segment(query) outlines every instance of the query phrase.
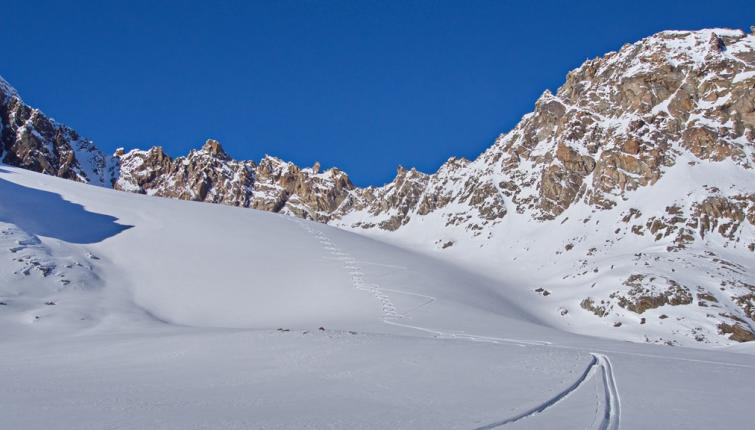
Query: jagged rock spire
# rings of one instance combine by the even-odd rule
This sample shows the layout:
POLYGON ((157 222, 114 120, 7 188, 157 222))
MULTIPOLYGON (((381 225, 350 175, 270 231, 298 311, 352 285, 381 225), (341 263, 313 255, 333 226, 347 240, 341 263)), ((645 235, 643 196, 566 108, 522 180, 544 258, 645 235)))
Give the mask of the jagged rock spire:
POLYGON ((202 150, 215 156, 224 157, 228 157, 228 154, 224 150, 222 146, 218 140, 212 139, 207 139, 205 143, 202 147, 202 150))

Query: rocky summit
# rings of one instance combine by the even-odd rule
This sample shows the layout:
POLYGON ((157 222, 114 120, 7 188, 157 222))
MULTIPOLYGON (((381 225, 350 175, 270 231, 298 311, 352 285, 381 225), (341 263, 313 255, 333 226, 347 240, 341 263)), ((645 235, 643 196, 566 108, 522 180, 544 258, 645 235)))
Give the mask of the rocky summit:
POLYGON ((120 168, 120 174, 113 184, 116 189, 167 197, 224 204, 284 213, 320 221, 328 221, 347 195, 355 188, 345 173, 335 167, 321 172, 317 162, 313 167, 302 169, 291 163, 269 156, 264 157, 260 162, 232 160, 217 140, 209 139, 201 149, 192 151, 188 155, 172 159, 163 152, 162 148, 156 147, 146 151, 134 150, 127 153, 120 152, 116 155, 120 168))
POLYGON ((704 343, 721 344, 754 339, 755 323, 755 36, 739 30, 710 29, 697 31, 664 31, 587 62, 571 72, 555 93, 546 90, 520 122, 474 160, 452 157, 432 175, 400 167, 393 181, 380 187, 355 188, 346 173, 334 168, 321 171, 319 163, 305 169, 268 155, 258 162, 235 160, 213 139, 184 156, 172 158, 159 147, 105 155, 88 140, 23 103, 13 88, 0 79, 1 160, 5 163, 61 177, 137 193, 253 208, 324 222, 420 248, 457 262, 500 270, 525 286, 536 297, 540 318, 570 327, 575 331, 648 342, 674 344, 704 343), (626 325, 641 326, 641 330, 623 334, 626 325))
POLYGON ((0 160, 5 163, 43 173, 92 184, 110 186, 117 175, 117 159, 107 156, 94 145, 92 141, 81 137, 76 131, 51 119, 37 109, 31 108, 23 102, 15 90, 0 76, 0 160))

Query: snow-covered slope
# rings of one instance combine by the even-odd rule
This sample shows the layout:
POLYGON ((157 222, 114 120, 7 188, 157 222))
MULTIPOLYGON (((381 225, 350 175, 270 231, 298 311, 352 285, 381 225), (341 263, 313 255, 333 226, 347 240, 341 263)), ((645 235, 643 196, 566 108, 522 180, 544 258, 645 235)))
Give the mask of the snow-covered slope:
MULTIPOLYGON (((755 36, 736 30, 664 31, 587 62, 567 75, 565 83, 553 94, 546 90, 528 115, 475 160, 452 158, 432 175, 400 168, 394 181, 381 187, 356 188, 339 169, 301 168, 269 155, 259 162, 233 160, 214 139, 187 155, 173 159, 158 148, 117 153, 107 158, 88 142, 23 103, 7 83, 1 82, 0 116, 5 162, 54 175, 138 193, 259 209, 320 221, 451 261, 508 286, 506 293, 539 319, 564 330, 640 342, 716 347, 755 339, 755 168, 755 36)), ((191 227, 197 236, 206 234, 201 225, 191 227)))
MULTIPOLYGON (((384 317, 399 318, 397 305, 423 304, 428 299, 420 294, 426 289, 446 295, 460 310, 467 309, 475 314, 508 315, 535 321, 505 298, 495 282, 455 269, 397 248, 333 228, 305 223, 289 217, 264 212, 129 194, 75 183, 3 166, 0 175, 0 219, 4 224, 6 280, 3 284, 3 316, 22 326, 58 329, 59 321, 45 322, 66 307, 66 294, 92 290, 104 296, 94 309, 107 317, 127 311, 130 304, 158 320, 174 324, 205 327, 256 328, 336 326, 358 328, 384 317), (413 290, 390 302, 361 278, 370 267, 361 267, 359 253, 362 249, 391 260, 408 273, 403 276, 413 290), (56 302, 55 307, 27 307, 29 292, 36 302, 56 302), (354 255, 345 253, 335 244, 360 250, 354 255), (399 264, 407 254, 416 267, 399 264), (123 302, 121 292, 128 292, 134 297, 123 302), (118 291, 118 301, 105 293, 118 291)), ((72 320, 98 326, 104 321, 88 310, 72 320)))
POLYGON ((349 213, 332 223, 446 257, 520 286, 539 298, 538 315, 568 330, 636 341, 703 346, 755 339, 755 132, 755 37, 737 30, 716 29, 693 32, 662 32, 588 62, 570 73, 555 95, 546 91, 536 104, 535 110, 474 161, 452 159, 432 176, 402 169, 393 183, 373 191, 377 203, 349 213))
POLYGON ((0 165, 0 380, 0 416, 9 428, 39 429, 160 428, 502 428, 594 428, 745 427, 752 419, 744 411, 755 393, 748 382, 755 374, 750 355, 731 352, 624 343, 573 335, 544 325, 529 309, 533 297, 513 284, 479 276, 450 264, 329 226, 267 212, 124 193, 0 165))
POLYGON ((751 338, 747 333, 753 330, 751 301, 755 283, 752 252, 742 245, 753 239, 753 226, 736 214, 726 214, 723 221, 710 221, 706 215, 686 215, 695 213, 697 202, 711 200, 708 189, 715 186, 727 196, 753 184, 746 175, 738 177, 726 174, 720 163, 700 162, 665 175, 653 187, 636 191, 631 201, 618 203, 613 209, 597 211, 583 204, 571 207, 553 221, 545 223, 523 216, 509 215, 488 232, 488 237, 470 239, 465 229, 444 227, 444 220, 431 216, 421 217, 395 232, 371 233, 374 237, 416 249, 424 249, 427 254, 448 260, 500 280, 532 298, 526 308, 553 325, 569 331, 635 341, 704 347, 731 344, 734 326, 744 327, 743 340, 751 338), (674 237, 667 234, 690 222, 705 224, 698 240, 682 249, 674 249, 674 237), (734 241, 723 237, 713 230, 726 222, 735 223, 734 241), (657 219, 663 222, 676 218, 656 234, 652 230, 657 219))

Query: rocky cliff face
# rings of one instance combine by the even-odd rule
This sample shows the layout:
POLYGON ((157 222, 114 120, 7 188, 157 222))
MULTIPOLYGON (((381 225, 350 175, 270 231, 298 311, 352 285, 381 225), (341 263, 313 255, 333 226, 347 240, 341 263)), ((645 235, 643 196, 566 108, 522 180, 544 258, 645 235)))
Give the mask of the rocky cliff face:
POLYGON ((329 220, 354 187, 346 174, 335 167, 320 173, 319 165, 303 169, 274 157, 267 156, 259 162, 233 160, 225 152, 219 142, 209 139, 201 149, 192 151, 187 155, 173 160, 158 147, 146 151, 134 150, 127 153, 116 153, 121 173, 114 185, 116 189, 182 199, 225 204, 283 213, 324 222, 329 220))
POLYGON ((607 329, 611 336, 651 342, 683 343, 687 341, 717 343, 744 339, 755 330, 755 169, 755 36, 736 30, 715 29, 692 32, 665 31, 589 61, 567 75, 566 82, 553 94, 547 90, 514 129, 502 135, 476 160, 452 158, 431 175, 400 167, 394 180, 381 187, 356 188, 339 169, 301 168, 268 155, 259 162, 233 160, 214 139, 187 155, 173 159, 158 147, 145 151, 136 150, 107 157, 73 131, 23 104, 9 85, 0 80, 3 162, 76 180, 107 185, 126 191, 261 209, 329 223, 371 235, 380 235, 517 279, 541 297, 544 314, 557 323, 590 333, 607 329), (627 325, 642 326, 643 339, 621 333, 627 325))
POLYGON ((188 155, 172 159, 159 146, 146 150, 118 151, 112 156, 104 154, 90 140, 83 138, 74 130, 53 120, 40 111, 25 104, 15 90, 0 77, 0 161, 23 168, 68 179, 127 191, 173 198, 224 204, 284 213, 324 222, 331 220, 343 202, 355 188, 347 174, 333 167, 322 172, 318 163, 310 168, 302 168, 268 155, 259 162, 233 160, 223 149, 219 142, 209 139, 201 149, 191 151, 188 155))
POLYGON ((117 175, 117 166, 89 140, 83 138, 74 130, 51 119, 38 110, 25 105, 17 93, 5 80, 0 77, 0 160, 9 164, 40 172, 73 180, 101 185, 110 186, 117 175))
MULTIPOLYGON (((693 154, 698 161, 732 161, 746 172, 752 168, 755 136, 755 56, 753 36, 730 30, 705 30, 697 32, 663 32, 586 63, 568 74, 566 82, 555 95, 545 90, 532 111, 513 130, 503 135, 474 162, 452 159, 436 173, 422 179, 417 191, 423 197, 404 201, 420 216, 440 209, 452 224, 458 217, 455 211, 443 211, 452 202, 470 208, 479 216, 470 218, 466 225, 471 231, 504 218, 508 204, 511 210, 541 220, 553 219, 579 201, 598 209, 612 209, 632 191, 656 183, 666 171, 676 164, 682 154, 693 154)), ((387 193, 405 183, 405 176, 400 172, 395 181, 383 188, 387 193)), ((374 214, 382 211, 371 205, 367 211, 374 214)))

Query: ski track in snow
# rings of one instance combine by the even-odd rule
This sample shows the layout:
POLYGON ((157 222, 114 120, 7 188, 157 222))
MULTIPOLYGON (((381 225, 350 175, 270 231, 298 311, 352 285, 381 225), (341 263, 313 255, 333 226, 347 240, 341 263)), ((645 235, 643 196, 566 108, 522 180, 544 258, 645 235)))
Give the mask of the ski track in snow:
POLYGON ((519 421, 521 420, 541 413, 564 400, 572 393, 581 387, 586 381, 590 380, 595 372, 595 367, 600 365, 598 357, 593 354, 592 359, 587 367, 576 381, 564 390, 560 392, 555 396, 538 405, 512 417, 476 428, 473 430, 487 430, 496 428, 519 421))
POLYGON ((615 378, 612 364, 608 356, 601 354, 593 353, 600 365, 602 372, 603 380, 603 384, 605 388, 605 405, 604 416, 599 429, 602 430, 616 430, 619 428, 620 414, 620 400, 615 378))
MULTIPOLYGON (((620 401, 611 362, 609 358, 603 354, 591 353, 592 359, 586 369, 574 383, 553 397, 538 405, 512 417, 483 426, 475 428, 474 430, 488 430, 498 428, 539 414, 560 403, 581 387, 594 376, 597 371, 601 373, 604 388, 603 409, 603 416, 599 419, 597 427, 600 430, 618 430, 620 420, 620 401)), ((600 398, 596 398, 597 406, 601 402, 600 398)))
MULTIPOLYGON (((335 243, 322 231, 317 231, 300 219, 288 218, 315 238, 333 259, 343 262, 344 267, 351 276, 352 285, 358 290, 370 293, 380 303, 383 315, 382 322, 391 325, 421 331, 442 339, 452 339, 499 344, 514 344, 521 347, 534 346, 546 346, 561 347, 546 341, 503 338, 476 335, 459 332, 448 332, 409 324, 397 321, 410 319, 411 312, 436 301, 436 297, 410 292, 383 288, 377 284, 367 282, 357 260, 353 256, 337 247, 335 243), (399 313, 395 305, 384 292, 409 295, 426 298, 425 302, 404 313, 399 313)), ((619 426, 621 405, 612 365, 607 355, 591 352, 592 360, 574 383, 554 396, 536 406, 518 414, 474 429, 475 430, 486 430, 498 428, 542 413, 560 403, 581 387, 598 372, 600 372, 604 389, 603 399, 597 399, 604 404, 602 415, 597 421, 599 430, 617 430, 619 426)), ((600 413, 598 404, 596 411, 600 413)), ((362 264, 372 264, 367 261, 362 264)))

